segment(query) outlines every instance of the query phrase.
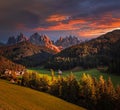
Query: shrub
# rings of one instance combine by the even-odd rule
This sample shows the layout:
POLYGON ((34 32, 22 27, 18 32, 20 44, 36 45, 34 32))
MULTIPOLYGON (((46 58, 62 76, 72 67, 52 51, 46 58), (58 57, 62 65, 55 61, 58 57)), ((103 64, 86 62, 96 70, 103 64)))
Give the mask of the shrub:
POLYGON ((49 88, 49 81, 47 77, 47 76, 40 77, 39 74, 32 72, 34 73, 30 73, 26 72, 25 74, 24 72, 24 76, 23 74, 21 85, 29 87, 37 90, 47 92, 49 88))

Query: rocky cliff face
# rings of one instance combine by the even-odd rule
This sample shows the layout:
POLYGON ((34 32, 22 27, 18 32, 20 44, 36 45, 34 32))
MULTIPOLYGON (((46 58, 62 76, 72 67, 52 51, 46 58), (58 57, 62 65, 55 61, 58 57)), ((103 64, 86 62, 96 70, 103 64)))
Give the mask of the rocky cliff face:
POLYGON ((21 32, 19 36, 18 34, 18 38, 17 36, 16 41, 18 43, 23 42, 28 40, 27 36, 26 38, 21 32))
POLYGON ((38 33, 34 33, 31 37, 30 35, 30 39, 29 39, 31 43, 39 45, 43 45, 42 46, 44 45, 45 46, 53 44, 52 43, 52 42, 48 36, 46 35, 39 35, 38 33))
POLYGON ((12 36, 8 38, 7 45, 12 45, 18 43, 23 42, 28 40, 27 36, 26 38, 22 33, 19 33, 21 34, 16 37, 12 36))
POLYGON ((54 43, 47 35, 43 34, 41 35, 37 33, 35 33, 28 38, 26 37, 21 33, 19 33, 21 34, 16 37, 12 36, 13 37, 9 37, 7 44, 7 45, 11 45, 22 42, 27 41, 31 42, 33 44, 40 46, 44 46, 51 49, 57 51, 55 52, 60 52, 61 50, 71 46, 74 45, 81 43, 81 42, 77 37, 73 36, 66 37, 64 38, 61 37, 54 43))
POLYGON ((73 45, 79 44, 81 42, 77 37, 73 36, 68 36, 70 37, 66 37, 64 38, 60 37, 55 43, 56 46, 59 46, 63 48, 63 49, 69 47, 73 45))
POLYGON ((40 35, 37 33, 35 33, 31 36, 30 37, 29 41, 34 44, 41 45, 39 46, 43 46, 53 49, 51 50, 56 50, 58 53, 60 50, 57 46, 56 47, 47 35, 40 35))
POLYGON ((12 36, 8 38, 7 44, 10 45, 17 43, 16 42, 16 38, 13 36, 12 36))

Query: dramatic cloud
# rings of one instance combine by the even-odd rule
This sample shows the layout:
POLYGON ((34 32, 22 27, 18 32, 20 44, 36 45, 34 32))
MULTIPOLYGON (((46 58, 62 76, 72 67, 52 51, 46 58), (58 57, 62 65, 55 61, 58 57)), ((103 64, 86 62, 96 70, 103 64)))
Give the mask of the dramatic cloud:
MULTIPOLYGON (((1 0, 0 3, 0 11, 1 15, 0 20, 0 36, 4 36, 8 35, 5 33, 13 33, 22 31, 23 32, 28 33, 36 31, 40 32, 51 33, 54 35, 50 34, 50 36, 57 35, 62 32, 69 34, 73 33, 77 36, 84 37, 95 37, 101 34, 106 32, 120 27, 120 0, 9 0, 11 1, 5 0, 1 0)), ((1 40, 4 37, 0 37, 1 40)))

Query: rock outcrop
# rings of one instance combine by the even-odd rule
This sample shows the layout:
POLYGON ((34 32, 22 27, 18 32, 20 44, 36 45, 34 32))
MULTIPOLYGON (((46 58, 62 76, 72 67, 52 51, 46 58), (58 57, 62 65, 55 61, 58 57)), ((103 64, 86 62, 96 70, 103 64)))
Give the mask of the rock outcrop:
POLYGON ((39 35, 38 33, 34 33, 31 37, 30 35, 29 41, 34 44, 47 47, 58 52, 60 52, 60 50, 57 46, 56 47, 47 35, 39 35))
POLYGON ((77 37, 73 36, 68 36, 70 37, 64 37, 66 38, 60 37, 55 43, 55 45, 58 46, 62 47, 63 49, 69 47, 73 45, 79 44, 81 42, 77 37))

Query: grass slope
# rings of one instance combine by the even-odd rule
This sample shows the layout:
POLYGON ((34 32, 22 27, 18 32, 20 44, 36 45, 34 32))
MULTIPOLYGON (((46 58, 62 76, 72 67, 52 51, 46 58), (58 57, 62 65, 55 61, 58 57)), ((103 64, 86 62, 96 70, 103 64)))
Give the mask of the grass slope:
POLYGON ((81 107, 75 105, 64 101, 51 95, 40 92, 27 88, 11 84, 8 82, 1 80, 0 81, 0 110, 68 110, 66 109, 71 110, 86 110, 81 107))

